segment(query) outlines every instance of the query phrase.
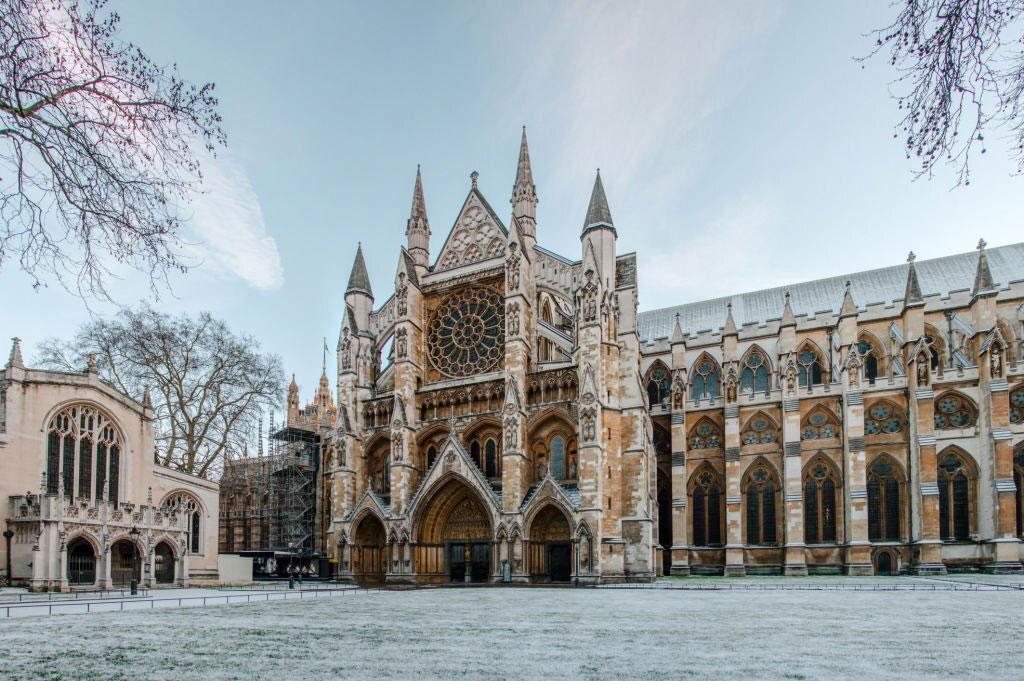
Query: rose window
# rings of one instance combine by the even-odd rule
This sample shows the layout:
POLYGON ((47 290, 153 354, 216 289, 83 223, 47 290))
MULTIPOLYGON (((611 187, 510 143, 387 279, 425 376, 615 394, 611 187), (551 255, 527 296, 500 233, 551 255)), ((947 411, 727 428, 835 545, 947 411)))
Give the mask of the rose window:
POLYGON ((495 290, 487 287, 473 287, 447 297, 435 312, 430 323, 428 339, 428 355, 433 366, 444 375, 450 377, 462 377, 491 371, 499 365, 504 353, 504 333, 503 296, 495 290))

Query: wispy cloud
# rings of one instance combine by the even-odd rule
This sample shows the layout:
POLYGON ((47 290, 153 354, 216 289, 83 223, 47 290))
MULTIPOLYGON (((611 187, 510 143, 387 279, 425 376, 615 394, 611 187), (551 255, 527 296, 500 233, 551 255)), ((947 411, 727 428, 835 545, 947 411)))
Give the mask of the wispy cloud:
POLYGON ((216 273, 238 277, 254 288, 267 291, 279 288, 284 283, 284 271, 275 239, 268 235, 260 202, 244 166, 229 152, 220 152, 216 159, 210 158, 203 163, 203 176, 202 191, 192 200, 190 224, 192 235, 189 254, 199 260, 198 268, 216 273))

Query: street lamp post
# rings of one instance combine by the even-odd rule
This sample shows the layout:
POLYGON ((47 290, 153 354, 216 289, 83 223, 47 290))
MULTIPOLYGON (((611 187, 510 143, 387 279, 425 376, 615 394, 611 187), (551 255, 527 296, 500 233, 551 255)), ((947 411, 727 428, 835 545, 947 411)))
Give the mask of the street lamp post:
POLYGON ((130 584, 130 594, 133 596, 137 595, 138 591, 138 549, 136 543, 138 537, 140 533, 139 529, 134 525, 129 532, 133 539, 132 554, 132 570, 130 584))
POLYGON ((12 566, 11 545, 11 541, 14 535, 14 531, 8 529, 3 532, 3 536, 6 541, 6 582, 8 586, 12 586, 12 566))

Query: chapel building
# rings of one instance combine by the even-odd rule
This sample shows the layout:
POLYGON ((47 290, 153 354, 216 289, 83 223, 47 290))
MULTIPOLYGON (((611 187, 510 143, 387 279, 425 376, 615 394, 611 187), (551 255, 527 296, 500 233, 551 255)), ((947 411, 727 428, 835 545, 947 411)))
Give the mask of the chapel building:
POLYGON ((573 258, 555 254, 538 244, 537 196, 524 129, 507 225, 480 192, 476 174, 453 226, 435 256, 419 169, 392 292, 378 304, 359 248, 349 280, 338 347, 337 412, 332 433, 325 441, 323 468, 331 494, 326 547, 339 580, 371 582, 618 582, 674 574, 942 573, 952 569, 1020 570, 1024 464, 1024 243, 904 265, 638 314, 636 256, 617 252, 617 232, 598 172, 580 232, 580 250, 573 258))

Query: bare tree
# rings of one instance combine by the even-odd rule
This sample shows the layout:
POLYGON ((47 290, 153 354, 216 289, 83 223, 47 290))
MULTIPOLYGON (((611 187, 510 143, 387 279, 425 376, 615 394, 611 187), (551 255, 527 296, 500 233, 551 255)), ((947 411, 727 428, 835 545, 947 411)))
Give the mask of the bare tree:
POLYGON ((260 353, 259 343, 251 337, 234 335, 224 323, 203 312, 194 317, 168 315, 144 306, 136 310, 124 309, 113 319, 91 321, 83 325, 71 342, 49 339, 41 345, 41 365, 57 370, 82 371, 92 357, 100 376, 125 393, 141 400, 147 388, 152 388, 152 400, 156 415, 157 461, 164 465, 206 478, 219 471, 225 459, 242 455, 254 440, 258 418, 269 407, 276 406, 283 396, 284 376, 279 356, 260 353))
POLYGON ((1019 172, 1024 172, 1024 47, 1022 40, 1024 0, 897 0, 899 14, 891 24, 874 32, 876 42, 872 56, 887 50, 891 65, 897 69, 894 94, 902 115, 894 136, 903 138, 907 157, 919 160, 918 176, 933 176, 936 164, 949 163, 956 167, 956 185, 970 184, 970 159, 975 152, 985 154, 987 132, 1002 129, 1014 139, 1011 156, 1017 160, 1019 172))
POLYGON ((186 268, 179 253, 182 211, 201 182, 199 153, 226 142, 211 83, 195 86, 180 79, 176 68, 157 65, 137 47, 118 38, 119 15, 102 11, 106 0, 88 0, 84 6, 70 0, 0 0, 0 267, 13 259, 38 287, 52 277, 82 295, 106 295, 104 284, 116 264, 145 272, 157 292, 170 272, 186 268))

